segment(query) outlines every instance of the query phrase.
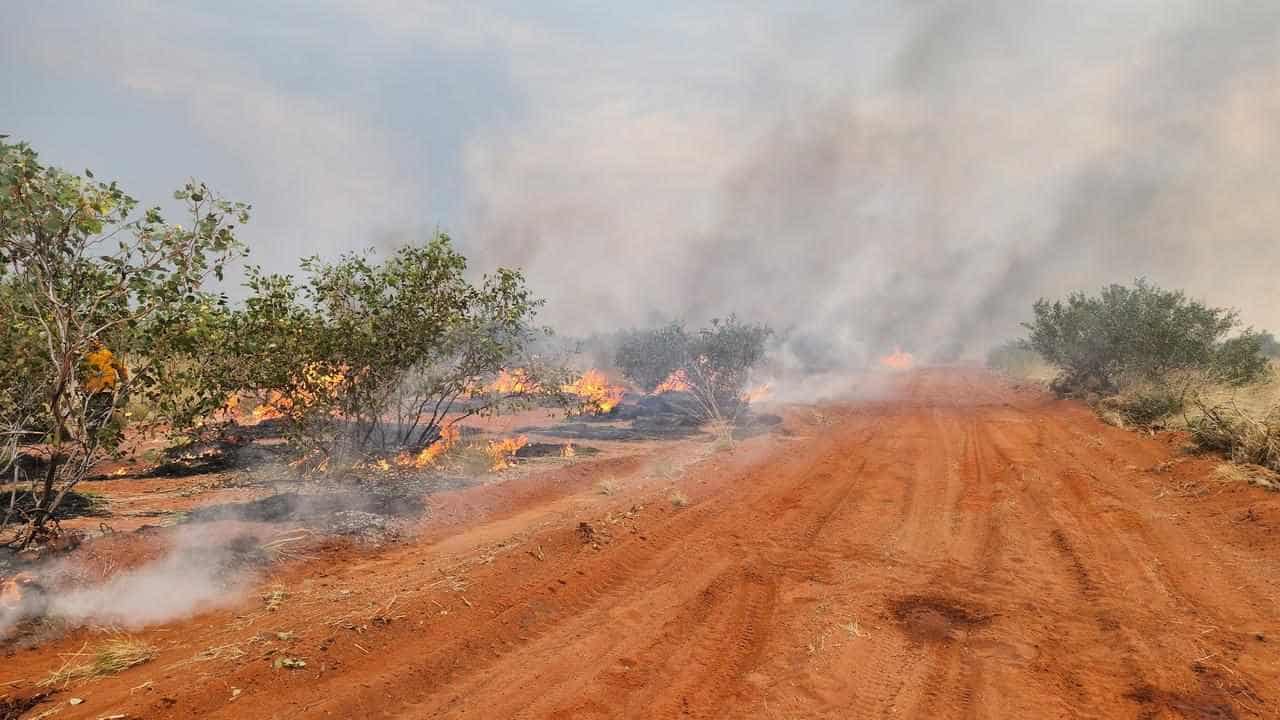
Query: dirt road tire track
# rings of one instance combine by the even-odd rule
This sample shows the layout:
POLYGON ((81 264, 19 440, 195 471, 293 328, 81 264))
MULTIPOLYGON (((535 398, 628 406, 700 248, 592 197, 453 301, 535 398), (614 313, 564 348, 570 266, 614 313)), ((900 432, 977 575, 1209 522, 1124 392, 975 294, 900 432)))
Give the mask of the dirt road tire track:
POLYGON ((121 706, 141 717, 574 718, 1240 718, 1276 716, 1280 675, 1280 563, 1273 561, 1280 530, 1280 499, 1253 487, 1218 488, 1211 494, 1170 492, 1192 481, 1206 483, 1212 459, 1180 460, 1169 444, 1100 424, 1087 410, 975 371, 938 368, 898 376, 893 392, 874 400, 788 413, 788 437, 755 438, 731 454, 709 454, 671 482, 692 500, 683 509, 666 502, 667 483, 643 485, 609 507, 643 506, 632 526, 596 549, 573 534, 578 519, 603 513, 586 469, 555 493, 516 495, 518 505, 499 518, 474 511, 452 522, 448 537, 353 563, 339 571, 339 581, 402 592, 401 620, 361 637, 361 654, 340 636, 327 642, 324 674, 254 676, 254 668, 230 668, 227 678, 157 678, 172 705, 116 692, 121 706), (423 589, 441 573, 443 548, 458 554, 513 527, 522 530, 520 548, 469 570, 465 598, 423 589), (232 704, 224 697, 229 682, 249 689, 232 704))

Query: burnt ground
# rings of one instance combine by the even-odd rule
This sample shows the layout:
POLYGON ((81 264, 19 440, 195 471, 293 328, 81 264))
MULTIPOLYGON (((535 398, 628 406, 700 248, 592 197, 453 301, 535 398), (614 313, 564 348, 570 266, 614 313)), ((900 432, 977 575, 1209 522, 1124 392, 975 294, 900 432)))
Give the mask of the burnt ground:
MULTIPOLYGON (((335 542, 308 549, 308 557, 279 566, 251 593, 192 618, 134 632, 159 651, 147 664, 61 693, 34 712, 60 707, 58 718, 144 717, 579 718, 855 718, 868 717, 1270 718, 1280 702, 1280 632, 1274 606, 1280 584, 1274 544, 1280 529, 1280 494, 1212 479, 1217 460, 1184 454, 1177 436, 1149 437, 1104 425, 1087 409, 975 371, 948 369, 906 372, 880 400, 785 409, 779 431, 750 438, 723 452, 705 438, 602 444, 600 455, 579 460, 544 457, 483 481, 426 495, 424 511, 404 541, 377 547, 335 542), (65 706, 71 693, 87 702, 65 706)), ((36 691, 33 682, 98 635, 87 629, 0 662, 0 686, 14 698, 36 691)), ((537 426, 517 417, 499 430, 537 426)))

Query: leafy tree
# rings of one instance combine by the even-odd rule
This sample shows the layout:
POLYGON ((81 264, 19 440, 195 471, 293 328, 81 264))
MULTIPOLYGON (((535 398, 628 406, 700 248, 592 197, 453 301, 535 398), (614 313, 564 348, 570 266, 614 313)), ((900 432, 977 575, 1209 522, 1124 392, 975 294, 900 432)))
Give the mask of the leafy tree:
POLYGON ((532 325, 538 306, 517 270, 499 269, 476 285, 465 279, 466 259, 453 249, 449 236, 441 234, 424 244, 402 247, 380 264, 363 255, 347 255, 330 264, 313 257, 302 262, 307 278, 300 286, 291 277, 250 272, 250 296, 244 311, 236 316, 235 353, 245 374, 236 381, 242 390, 260 393, 280 406, 295 444, 317 464, 332 467, 335 460, 360 457, 371 450, 420 449, 439 441, 446 426, 472 415, 489 413, 517 404, 556 395, 566 380, 562 367, 528 352, 540 331, 532 325), (494 388, 493 380, 507 368, 518 368, 527 382, 518 387, 494 388))
POLYGON ((705 421, 730 422, 750 403, 745 395, 751 372, 764 358, 767 340, 773 332, 767 326, 744 322, 732 315, 725 319, 714 319, 708 327, 689 333, 677 322, 662 327, 628 333, 618 347, 616 362, 626 378, 649 392, 668 389, 682 390, 689 397, 688 410, 705 421))
POLYGON ((1094 297, 1076 292, 1063 301, 1040 300, 1034 304, 1034 321, 1027 324, 1030 347, 1061 370, 1053 386, 1063 394, 1087 392, 1114 395, 1122 381, 1163 382, 1179 371, 1206 373, 1218 380, 1239 385, 1258 379, 1267 371, 1266 359, 1261 354, 1258 336, 1250 331, 1230 337, 1238 322, 1236 311, 1211 307, 1186 297, 1184 292, 1165 290, 1140 279, 1131 287, 1111 284, 1094 297))
POLYGON ((0 468, 14 475, 10 506, 26 468, 17 462, 18 454, 40 458, 39 477, 30 478, 34 509, 21 518, 5 515, 5 526, 20 518, 21 528, 11 542, 24 545, 46 533, 53 511, 95 464, 120 446, 124 425, 123 409, 132 392, 149 392, 155 364, 165 359, 146 350, 148 323, 163 314, 177 324, 190 308, 222 303, 201 289, 209 275, 221 277, 225 262, 242 248, 233 235, 234 226, 248 220, 248 206, 218 199, 206 186, 191 181, 176 194, 192 216, 189 227, 166 223, 157 207, 135 214, 137 202, 114 183, 97 182, 88 170, 82 177, 41 164, 36 153, 25 143, 10 144, 0 137, 0 315, 7 319, 0 344, 9 354, 9 367, 1 375, 0 426, 11 441, 0 449, 0 468))
POLYGON ((687 365, 690 349, 690 338, 681 323, 674 321, 661 327, 624 333, 619 341, 615 356, 615 363, 627 379, 646 392, 652 392, 675 372, 687 365))

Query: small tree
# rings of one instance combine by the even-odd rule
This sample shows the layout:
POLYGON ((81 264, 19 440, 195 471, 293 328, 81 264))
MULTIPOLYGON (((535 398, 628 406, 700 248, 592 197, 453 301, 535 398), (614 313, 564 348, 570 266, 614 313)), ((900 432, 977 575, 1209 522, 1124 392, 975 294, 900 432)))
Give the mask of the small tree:
POLYGON ((690 334, 677 322, 659 328, 628 333, 619 346, 616 361, 624 376, 648 392, 678 390, 687 393, 690 402, 685 403, 688 412, 704 421, 726 424, 734 421, 751 400, 746 393, 751 371, 764 359, 766 342, 772 332, 767 326, 743 322, 733 315, 724 320, 713 319, 710 326, 690 334))
POLYGON ((302 264, 309 277, 300 287, 289 277, 250 273, 251 296, 237 320, 236 352, 246 373, 237 383, 245 391, 262 393, 284 413, 293 442, 317 464, 332 467, 335 460, 359 458, 371 450, 425 449, 440 439, 445 428, 464 418, 554 394, 565 382, 561 367, 527 352, 540 331, 531 324, 538 306, 517 270, 501 269, 474 285, 465 278, 466 262, 443 233, 423 245, 402 247, 380 264, 363 255, 347 255, 330 264, 311 257, 302 264), (518 367, 527 381, 518 387, 495 388, 493 381, 503 369, 518 367))
POLYGON ((1034 306, 1034 321, 1027 324, 1030 347, 1061 370, 1053 385, 1061 394, 1094 393, 1106 395, 1117 393, 1123 381, 1163 383, 1178 373, 1192 372, 1205 373, 1230 384, 1244 384, 1260 378, 1267 370, 1267 359, 1261 354, 1257 335, 1248 330, 1234 338, 1229 336, 1239 323, 1235 311, 1211 307, 1186 297, 1184 292, 1165 290, 1139 279, 1133 287, 1114 285, 1104 288, 1096 297, 1074 292, 1064 301, 1039 300, 1034 306))
POLYGON ((646 330, 635 330, 623 334, 619 341, 615 356, 615 363, 627 379, 646 392, 652 392, 675 372, 687 365, 690 349, 690 338, 681 323, 674 321, 664 326, 646 330))
POLYGON ((153 377, 151 366, 163 359, 146 351, 146 325, 163 310, 175 323, 188 308, 220 302, 201 290, 207 276, 221 276, 225 261, 241 248, 233 236, 234 225, 248 220, 248 206, 219 200, 204 185, 191 182, 176 194, 191 214, 190 228, 166 223, 156 207, 134 216, 138 204, 114 183, 97 182, 88 170, 83 178, 42 164, 27 144, 8 144, 0 137, 0 313, 8 325, 0 343, 10 354, 10 366, 0 377, 7 400, 0 404, 0 425, 10 442, 0 446, 0 467, 11 472, 14 482, 5 525, 21 520, 19 533, 8 541, 24 545, 43 535, 63 498, 88 474, 93 466, 121 445, 125 420, 122 410, 131 392, 147 387, 153 377), (19 454, 40 459, 41 471, 30 487, 34 502, 15 519, 17 487, 26 469, 16 461, 19 454))

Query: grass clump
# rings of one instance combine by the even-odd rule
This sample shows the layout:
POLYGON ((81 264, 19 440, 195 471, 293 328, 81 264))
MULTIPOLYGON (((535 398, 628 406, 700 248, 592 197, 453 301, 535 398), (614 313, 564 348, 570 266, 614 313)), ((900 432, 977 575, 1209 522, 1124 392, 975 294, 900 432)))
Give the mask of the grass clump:
POLYGON ((1189 428, 1197 444, 1204 449, 1223 453, 1234 462, 1260 466, 1273 471, 1280 471, 1280 405, 1274 406, 1262 413, 1254 413, 1233 402, 1211 406, 1199 404, 1200 415, 1189 422, 1189 428))
POLYGON ((671 504, 676 508, 682 508, 687 507, 690 503, 689 499, 681 490, 673 490, 669 497, 671 504))
POLYGON ((62 666, 37 684, 42 687, 64 686, 73 682, 85 681, 117 674, 132 667, 145 663, 156 656, 156 648, 142 641, 126 637, 117 637, 106 641, 89 653, 82 651, 69 656, 62 666))

